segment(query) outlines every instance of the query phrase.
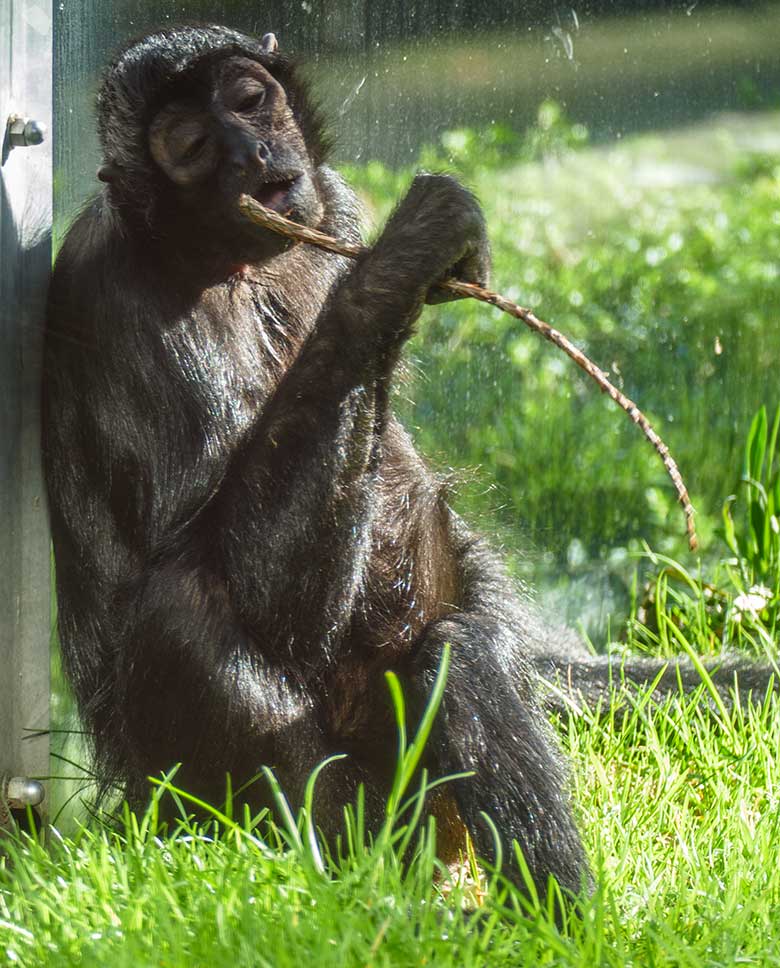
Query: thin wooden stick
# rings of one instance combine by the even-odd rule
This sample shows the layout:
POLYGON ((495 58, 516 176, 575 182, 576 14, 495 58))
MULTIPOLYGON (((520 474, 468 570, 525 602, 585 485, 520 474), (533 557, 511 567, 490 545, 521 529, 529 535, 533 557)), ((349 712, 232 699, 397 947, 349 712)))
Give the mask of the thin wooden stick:
MULTIPOLYGON (((439 283, 439 287, 464 297, 470 297, 494 306, 525 323, 528 327, 558 347, 595 381, 601 390, 626 412, 630 418, 640 429, 659 455, 674 486, 685 515, 689 547, 693 552, 699 547, 694 522, 695 511, 680 472, 666 445, 637 405, 612 384, 606 375, 565 336, 529 310, 516 304, 500 294, 473 284, 449 279, 439 283)), ((357 258, 366 251, 365 247, 340 241, 315 229, 300 225, 263 206, 250 196, 242 195, 239 204, 240 210, 253 223, 297 241, 305 242, 346 257, 357 258)))

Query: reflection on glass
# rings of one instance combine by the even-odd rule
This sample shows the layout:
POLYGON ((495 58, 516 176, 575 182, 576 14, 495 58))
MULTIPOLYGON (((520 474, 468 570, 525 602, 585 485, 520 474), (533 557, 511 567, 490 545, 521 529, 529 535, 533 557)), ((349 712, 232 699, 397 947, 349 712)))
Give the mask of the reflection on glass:
MULTIPOLYGON (((696 3, 645 5, 593 3, 582 9, 506 0, 483 3, 444 0, 308 3, 117 3, 60 4, 57 15, 55 232, 57 236, 83 199, 98 188, 96 142, 91 104, 99 71, 119 43, 168 22, 204 17, 256 33, 274 30, 284 49, 305 58, 309 77, 333 122, 336 161, 359 189, 375 222, 386 216, 417 165, 455 170, 477 191, 486 209, 494 247, 495 287, 567 332, 655 420, 679 463, 700 512, 698 524, 706 556, 722 503, 734 486, 740 450, 751 416, 763 402, 774 408, 780 341, 776 320, 780 230, 777 197, 780 8, 745 4, 712 8, 696 3)), ((564 357, 505 317, 470 302, 425 311, 407 380, 396 401, 426 454, 443 468, 458 467, 458 503, 506 548, 515 571, 535 584, 545 605, 584 626, 600 649, 626 613, 641 539, 671 554, 684 554, 684 531, 664 469, 638 433, 564 357)), ((54 696, 54 715, 61 726, 70 721, 63 689, 54 696)))

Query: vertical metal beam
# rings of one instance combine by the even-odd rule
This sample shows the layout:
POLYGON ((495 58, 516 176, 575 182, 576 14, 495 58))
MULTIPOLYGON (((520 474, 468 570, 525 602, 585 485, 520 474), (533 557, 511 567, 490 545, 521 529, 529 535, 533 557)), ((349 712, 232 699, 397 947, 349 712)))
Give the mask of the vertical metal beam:
POLYGON ((48 0, 2 0, 0 7, 0 136, 4 138, 0 175, 0 774, 40 777, 49 775, 49 736, 30 737, 31 731, 48 729, 51 608, 50 597, 50 547, 39 455, 39 413, 42 323, 51 258, 52 178, 51 131, 52 55, 52 7, 48 0), (5 129, 10 116, 36 121, 48 131, 41 144, 35 127, 17 123, 12 134, 5 129))

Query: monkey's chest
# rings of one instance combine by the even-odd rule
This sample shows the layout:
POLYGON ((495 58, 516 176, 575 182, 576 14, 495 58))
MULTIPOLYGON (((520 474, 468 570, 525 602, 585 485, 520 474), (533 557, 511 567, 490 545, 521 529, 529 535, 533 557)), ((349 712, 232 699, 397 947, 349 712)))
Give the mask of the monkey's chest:
POLYGON ((206 291, 197 307, 182 316, 161 334, 162 350, 168 360, 173 395, 201 429, 203 439, 212 449, 227 445, 228 450, 256 421, 300 348, 300 337, 266 304, 253 286, 245 285, 222 285, 206 291))

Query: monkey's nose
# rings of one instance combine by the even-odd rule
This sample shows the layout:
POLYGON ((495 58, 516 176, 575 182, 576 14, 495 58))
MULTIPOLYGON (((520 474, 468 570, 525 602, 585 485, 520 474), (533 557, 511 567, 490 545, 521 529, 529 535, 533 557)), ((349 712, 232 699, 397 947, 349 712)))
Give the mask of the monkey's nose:
POLYGON ((229 168, 234 176, 242 179, 267 167, 271 156, 271 152, 266 143, 243 131, 230 130, 226 134, 225 140, 227 151, 227 160, 229 168))
POLYGON ((236 176, 243 179, 258 171, 265 171, 271 161, 271 151, 263 141, 259 141, 250 147, 246 146, 243 150, 233 153, 230 161, 232 170, 236 176))

